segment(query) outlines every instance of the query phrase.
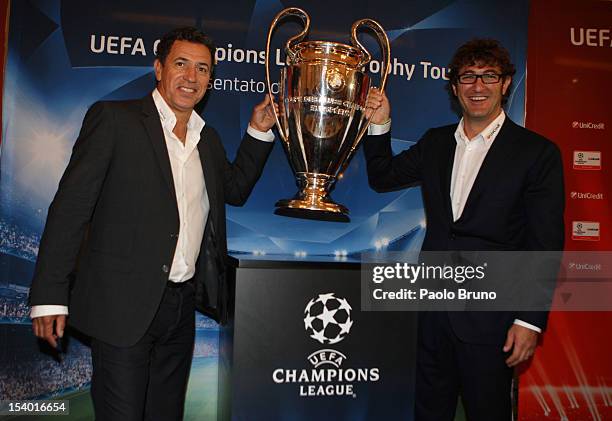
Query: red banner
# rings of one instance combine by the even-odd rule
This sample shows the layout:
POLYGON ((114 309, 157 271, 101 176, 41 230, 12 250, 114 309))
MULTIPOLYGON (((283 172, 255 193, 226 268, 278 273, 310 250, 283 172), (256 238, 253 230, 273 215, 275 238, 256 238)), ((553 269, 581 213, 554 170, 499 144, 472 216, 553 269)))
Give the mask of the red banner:
MULTIPOLYGON (((612 213, 610 207, 612 192, 610 159, 612 155, 610 96, 612 92, 612 1, 554 1, 532 1, 529 25, 526 126, 556 142, 563 153, 566 197, 566 251, 597 251, 612 250, 612 213)), ((612 416, 612 344, 608 337, 612 323, 612 312, 552 312, 549 327, 533 360, 520 378, 519 420, 610 420, 612 416)), ((601 262, 600 270, 606 270, 612 262, 601 262)))

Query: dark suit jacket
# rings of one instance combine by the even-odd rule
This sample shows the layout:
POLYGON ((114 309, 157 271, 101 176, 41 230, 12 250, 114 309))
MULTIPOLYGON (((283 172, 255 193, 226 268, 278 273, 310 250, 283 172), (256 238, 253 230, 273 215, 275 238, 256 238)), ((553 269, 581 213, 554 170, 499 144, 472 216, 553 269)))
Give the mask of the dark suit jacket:
MULTIPOLYGON (((96 103, 87 112, 67 168, 61 179, 57 193, 49 209, 46 226, 42 238, 30 294, 30 305, 56 304, 69 306, 69 323, 88 335, 118 346, 128 346, 140 339, 150 324, 159 305, 168 277, 178 239, 179 217, 170 163, 160 119, 150 94, 140 100, 96 103), (68 281, 78 261, 78 267, 73 285, 68 281)), ((227 254, 225 223, 225 204, 242 205, 247 199, 262 170, 272 145, 245 135, 234 162, 229 163, 216 130, 206 125, 202 131, 198 148, 210 204, 210 210, 195 275, 197 308, 220 321, 226 318, 227 292, 224 271, 227 254)))
MULTIPOLYGON (((456 143, 454 135, 457 124, 428 130, 420 141, 408 150, 393 157, 390 142, 390 133, 378 136, 370 136, 363 142, 370 186, 377 191, 388 191, 421 184, 427 223, 427 228, 422 251, 553 250, 562 250, 564 241, 564 192, 561 156, 558 147, 547 139, 517 125, 507 117, 487 155, 477 176, 461 216, 457 221, 453 221, 450 187, 456 143)), ((460 338, 470 342, 497 342, 502 340, 515 317, 542 328, 546 326, 547 312, 527 313, 475 313, 455 313, 450 321, 460 338)))

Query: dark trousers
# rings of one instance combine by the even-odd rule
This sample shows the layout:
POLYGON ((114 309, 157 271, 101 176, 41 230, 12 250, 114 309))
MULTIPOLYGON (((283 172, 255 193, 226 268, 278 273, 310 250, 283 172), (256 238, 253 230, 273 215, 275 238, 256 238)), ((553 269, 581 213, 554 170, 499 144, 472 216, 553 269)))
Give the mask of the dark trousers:
POLYGON ((195 331, 194 289, 191 283, 178 287, 166 287, 160 306, 150 326, 143 337, 135 345, 127 347, 117 347, 96 339, 92 339, 92 351, 93 371, 91 391, 97 421, 124 421, 181 420, 183 416, 186 389, 193 351, 195 331))
POLYGON ((419 326, 417 352, 415 421, 450 421, 454 420, 459 395, 460 393, 468 421, 508 421, 512 419, 511 394, 513 370, 505 365, 506 355, 502 350, 503 344, 495 345, 472 344, 463 342, 454 333, 449 320, 453 315, 446 312, 425 312, 419 314, 419 326))

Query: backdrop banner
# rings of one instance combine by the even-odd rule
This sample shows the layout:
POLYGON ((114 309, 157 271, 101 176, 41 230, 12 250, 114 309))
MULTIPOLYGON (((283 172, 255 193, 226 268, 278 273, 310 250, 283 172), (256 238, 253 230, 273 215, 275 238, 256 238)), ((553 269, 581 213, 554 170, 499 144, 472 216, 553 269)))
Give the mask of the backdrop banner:
MULTIPOLYGON (((86 392, 92 370, 87 347, 73 339, 61 363, 41 351, 29 328, 27 295, 48 207, 71 152, 85 112, 95 101, 137 98, 149 94, 154 86, 152 67, 156 43, 162 34, 179 25, 197 25, 210 34, 217 44, 216 66, 201 116, 220 133, 229 157, 233 158, 253 108, 265 95, 264 54, 267 31, 274 15, 287 6, 299 6, 312 17, 310 39, 350 42, 350 25, 360 18, 374 18, 384 27, 391 42, 391 67, 386 90, 393 107, 393 148, 397 152, 409 147, 429 128, 459 121, 449 102, 447 66, 456 47, 474 37, 498 38, 509 50, 517 69, 507 113, 516 123, 524 124, 528 1, 427 1, 405 2, 397 0, 307 1, 252 0, 209 2, 190 0, 166 1, 72 0, 11 1, 8 51, 5 75, 0 178, 0 400, 72 395, 73 411, 89 411, 86 392)), ((360 150, 331 195, 350 210, 351 223, 322 222, 273 215, 276 200, 293 196, 297 185, 281 146, 277 145, 248 203, 243 208, 228 208, 228 247, 238 257, 327 261, 358 261, 360 253, 379 250, 398 251, 419 250, 426 227, 419 187, 380 195, 368 187, 364 160, 360 150)), ((218 325, 199 316, 196 349, 189 392, 186 419, 214 417, 217 397, 216 376, 218 348, 218 325)), ((284 62, 283 44, 302 28, 295 22, 286 22, 273 35, 271 72, 276 81, 284 62)), ((374 55, 368 67, 375 85, 380 83, 380 50, 374 38, 365 32, 359 38, 374 55)))

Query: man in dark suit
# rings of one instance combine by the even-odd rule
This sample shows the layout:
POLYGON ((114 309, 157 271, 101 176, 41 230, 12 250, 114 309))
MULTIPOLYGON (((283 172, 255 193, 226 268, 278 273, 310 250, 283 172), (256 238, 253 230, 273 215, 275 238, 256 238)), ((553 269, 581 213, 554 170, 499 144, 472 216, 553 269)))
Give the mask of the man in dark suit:
MULTIPOLYGON (((562 250, 564 239, 563 209, 564 199, 562 164, 559 150, 552 142, 515 124, 505 114, 502 107, 510 88, 515 70, 508 53, 497 41, 478 39, 466 43, 457 50, 451 62, 450 88, 462 111, 462 120, 457 124, 428 130, 421 140, 408 150, 393 156, 390 144, 390 105, 384 94, 373 89, 368 104, 374 125, 364 143, 369 183, 377 191, 388 191, 420 184, 428 223, 422 251, 519 251, 562 250)), ((511 398, 512 368, 533 356, 539 335, 546 328, 547 312, 438 312, 423 312, 419 316, 415 412, 417 420, 453 420, 459 392, 469 420, 511 420, 511 398)))
POLYGON ((34 333, 54 346, 62 336, 68 313, 70 324, 91 337, 93 367, 92 394, 97 420, 177 420, 182 418, 186 387, 194 342, 194 311, 196 307, 222 322, 226 317, 228 293, 224 275, 224 262, 227 255, 225 217, 225 204, 243 205, 262 171, 272 147, 273 104, 267 98, 255 107, 247 131, 233 163, 228 161, 218 134, 193 109, 205 94, 213 67, 214 47, 208 37, 196 28, 188 27, 171 31, 160 40, 154 65, 158 87, 141 100, 96 103, 87 112, 69 163, 50 208, 41 243, 30 295, 34 333), (79 255, 74 286, 69 280, 79 255))

